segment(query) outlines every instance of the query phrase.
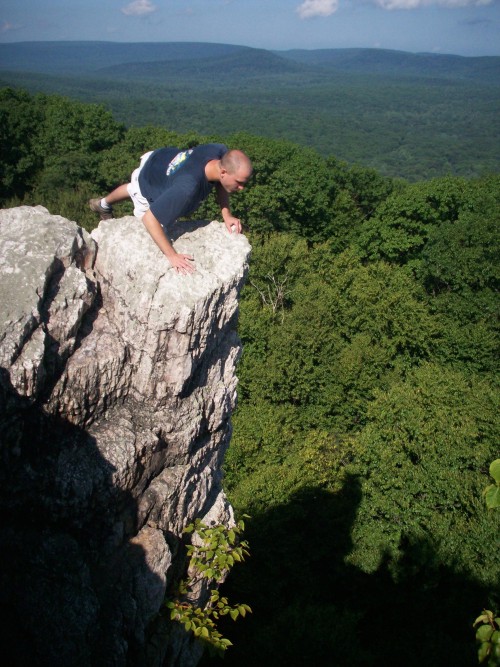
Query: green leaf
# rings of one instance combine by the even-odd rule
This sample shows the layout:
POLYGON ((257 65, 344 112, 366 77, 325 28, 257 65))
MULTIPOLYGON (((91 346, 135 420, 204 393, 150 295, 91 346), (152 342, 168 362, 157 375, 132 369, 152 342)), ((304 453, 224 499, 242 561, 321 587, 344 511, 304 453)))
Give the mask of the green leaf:
POLYGON ((490 652, 490 644, 487 642, 483 643, 482 643, 478 650, 478 659, 480 663, 484 662, 487 658, 490 652))
POLYGON ((229 612, 232 619, 234 621, 238 618, 239 614, 239 612, 237 609, 233 609, 229 612))
POLYGON ((486 504, 489 509, 494 509, 500 507, 500 487, 495 485, 491 485, 485 489, 485 494, 486 504))
POLYGON ((481 622, 482 623, 490 623, 492 618, 493 618, 493 611, 484 609, 482 614, 476 619, 473 625, 474 626, 481 622))
POLYGON ((483 615, 478 616, 474 622, 473 625, 474 628, 477 624, 487 622, 488 620, 488 618, 486 614, 481 614, 483 615))
POLYGON ((500 459, 497 459, 491 463, 490 466, 489 470, 490 474, 494 479, 496 483, 500 485, 500 459))
POLYGON ((490 639, 494 631, 490 625, 483 625, 478 628, 476 635, 476 639, 482 642, 489 642, 490 639))

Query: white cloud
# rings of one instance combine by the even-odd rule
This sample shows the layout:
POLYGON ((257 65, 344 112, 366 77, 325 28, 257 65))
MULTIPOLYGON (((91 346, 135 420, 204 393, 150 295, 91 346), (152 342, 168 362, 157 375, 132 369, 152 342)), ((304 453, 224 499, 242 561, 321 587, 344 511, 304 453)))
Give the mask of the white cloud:
POLYGON ((374 0, 376 5, 384 9, 390 10, 407 9, 414 9, 434 5, 447 8, 454 8, 470 6, 479 6, 492 4, 493 0, 374 0))
POLYGON ((150 0, 134 0, 126 6, 121 9, 122 13, 126 15, 136 16, 140 16, 148 14, 153 12, 157 9, 155 5, 154 6, 150 0))
MULTIPOLYGON (((437 6, 445 8, 455 8, 471 6, 484 6, 492 4, 495 0, 371 0, 372 3, 386 10, 408 10, 431 6, 437 6)), ((305 0, 295 9, 301 19, 311 18, 317 16, 329 16, 336 12, 339 7, 340 0, 305 0)))
POLYGON ((337 11, 339 4, 339 0, 305 0, 296 10, 301 19, 311 18, 317 16, 329 16, 337 11))

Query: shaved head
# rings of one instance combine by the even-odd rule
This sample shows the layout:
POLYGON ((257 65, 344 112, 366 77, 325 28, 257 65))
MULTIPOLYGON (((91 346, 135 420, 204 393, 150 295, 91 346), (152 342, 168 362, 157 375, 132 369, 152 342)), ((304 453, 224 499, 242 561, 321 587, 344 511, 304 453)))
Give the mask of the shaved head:
POLYGON ((229 174, 246 173, 248 178, 251 174, 253 169, 251 161, 245 153, 239 150, 234 149, 227 151, 221 159, 221 165, 229 174))

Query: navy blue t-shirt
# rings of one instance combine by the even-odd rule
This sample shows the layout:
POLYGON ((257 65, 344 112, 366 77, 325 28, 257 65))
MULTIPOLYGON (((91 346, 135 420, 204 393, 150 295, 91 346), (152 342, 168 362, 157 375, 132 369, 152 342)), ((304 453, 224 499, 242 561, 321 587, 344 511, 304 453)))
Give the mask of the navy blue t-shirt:
POLYGON ((164 228, 179 218, 191 215, 208 196, 213 186, 207 179, 205 173, 205 167, 208 162, 214 159, 218 160, 229 150, 224 144, 204 144, 183 152, 174 147, 168 147, 155 150, 147 160, 139 175, 139 183, 142 195, 149 201, 151 211, 164 228))

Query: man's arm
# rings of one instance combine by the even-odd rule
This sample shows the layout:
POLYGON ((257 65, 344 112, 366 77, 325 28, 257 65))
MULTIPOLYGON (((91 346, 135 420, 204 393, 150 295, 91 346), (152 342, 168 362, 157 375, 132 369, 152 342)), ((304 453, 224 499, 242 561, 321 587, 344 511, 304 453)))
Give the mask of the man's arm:
POLYGON ((167 258, 176 271, 183 274, 195 272, 195 269, 192 263, 193 256, 177 253, 168 239, 161 225, 152 212, 148 210, 143 217, 142 221, 151 237, 162 252, 167 258))
POLYGON ((220 183, 216 183, 216 198, 221 210, 221 214, 223 218, 225 225, 229 232, 241 233, 242 229, 241 221, 232 215, 229 206, 229 193, 224 189, 220 183))

